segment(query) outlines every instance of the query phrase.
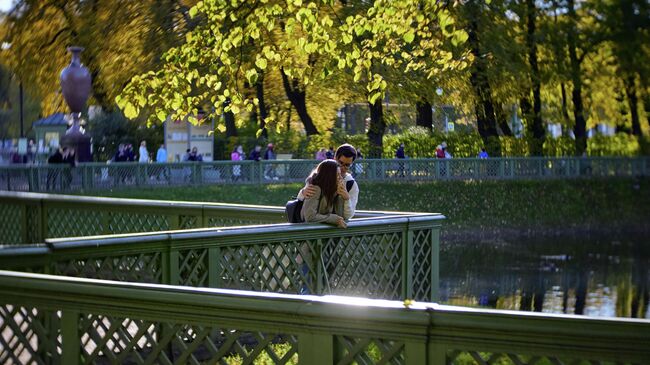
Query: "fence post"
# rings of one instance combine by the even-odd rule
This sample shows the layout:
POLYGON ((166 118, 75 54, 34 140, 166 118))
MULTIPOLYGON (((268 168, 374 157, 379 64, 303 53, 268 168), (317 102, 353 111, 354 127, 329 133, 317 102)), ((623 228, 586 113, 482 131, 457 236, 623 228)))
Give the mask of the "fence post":
POLYGON ((336 357, 334 345, 334 339, 333 335, 328 334, 300 333, 298 336, 298 356, 301 364, 326 365, 336 364, 336 357))
POLYGON ((61 311, 61 343, 62 347, 61 362, 63 364, 79 364, 81 359, 80 354, 80 341, 78 329, 79 318, 80 312, 73 310, 67 309, 61 311))
POLYGON ((217 288, 221 285, 219 272, 220 264, 219 266, 221 256, 220 247, 209 247, 208 250, 208 287, 213 288, 217 288))
POLYGON ((401 300, 412 299, 413 293, 413 233, 408 224, 403 232, 403 237, 404 237, 402 249, 402 262, 404 266, 402 268, 402 295, 401 300))
POLYGON ((436 226, 431 229, 431 275, 430 279, 431 285, 430 298, 431 302, 437 302, 439 299, 439 275, 440 267, 439 263, 440 251, 440 226, 436 226))

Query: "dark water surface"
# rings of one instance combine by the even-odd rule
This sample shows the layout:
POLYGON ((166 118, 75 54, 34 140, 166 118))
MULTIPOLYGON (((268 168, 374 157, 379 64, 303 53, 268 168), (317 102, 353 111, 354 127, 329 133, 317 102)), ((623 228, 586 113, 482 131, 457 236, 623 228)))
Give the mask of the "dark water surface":
POLYGON ((525 239, 509 242, 474 242, 442 244, 440 260, 440 297, 442 303, 464 306, 557 313, 580 314, 601 317, 621 317, 650 318, 650 237, 600 237, 525 239))

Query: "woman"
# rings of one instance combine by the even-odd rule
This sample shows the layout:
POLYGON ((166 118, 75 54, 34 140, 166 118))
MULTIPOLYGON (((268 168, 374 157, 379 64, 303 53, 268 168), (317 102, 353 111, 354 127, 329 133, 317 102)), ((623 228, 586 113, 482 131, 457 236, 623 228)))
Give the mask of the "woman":
MULTIPOLYGON (((231 160, 234 161, 241 161, 244 159, 244 155, 243 148, 240 144, 233 149, 233 150, 231 154, 231 160)), ((233 165, 232 167, 232 171, 233 181, 237 181, 241 176, 241 165, 233 165)))
POLYGON ((345 216, 344 209, 345 200, 350 198, 345 186, 343 179, 340 175, 336 161, 329 159, 321 162, 306 180, 316 188, 315 193, 311 198, 305 198, 301 213, 302 218, 306 222, 321 222, 335 225, 341 228, 347 228, 346 220, 351 217, 345 216))

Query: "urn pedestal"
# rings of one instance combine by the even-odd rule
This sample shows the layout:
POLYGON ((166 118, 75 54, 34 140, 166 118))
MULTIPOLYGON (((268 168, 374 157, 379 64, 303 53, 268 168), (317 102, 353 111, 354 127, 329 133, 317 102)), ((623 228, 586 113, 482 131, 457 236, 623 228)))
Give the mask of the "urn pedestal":
POLYGON ((65 135, 61 139, 60 144, 64 147, 75 149, 76 162, 88 162, 92 161, 90 137, 85 132, 80 123, 80 117, 90 93, 91 89, 91 76, 87 68, 82 65, 80 61, 80 54, 83 49, 82 47, 69 47, 68 50, 72 55, 71 63, 61 71, 60 82, 63 96, 71 111, 73 120, 71 127, 67 130, 65 135))

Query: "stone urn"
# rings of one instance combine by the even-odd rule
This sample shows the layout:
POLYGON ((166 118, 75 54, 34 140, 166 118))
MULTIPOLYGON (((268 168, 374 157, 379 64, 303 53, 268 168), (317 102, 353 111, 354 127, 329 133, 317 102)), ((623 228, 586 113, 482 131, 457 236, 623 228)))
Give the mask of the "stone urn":
POLYGON ((91 91, 91 76, 89 70, 81 64, 80 55, 84 48, 74 46, 67 49, 72 55, 71 63, 67 67, 63 69, 60 75, 60 82, 63 96, 72 113, 72 125, 61 139, 61 146, 75 149, 75 154, 77 162, 85 162, 92 161, 90 146, 90 138, 80 126, 80 116, 85 106, 91 91))

